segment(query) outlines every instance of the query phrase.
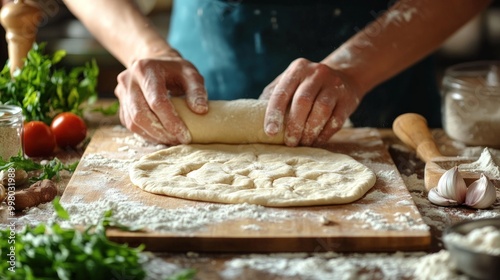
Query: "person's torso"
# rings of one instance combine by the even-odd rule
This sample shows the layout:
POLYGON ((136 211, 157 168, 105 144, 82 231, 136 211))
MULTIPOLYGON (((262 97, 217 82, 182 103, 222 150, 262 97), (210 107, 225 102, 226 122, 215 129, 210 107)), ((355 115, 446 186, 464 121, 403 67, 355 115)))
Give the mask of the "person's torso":
MULTIPOLYGON (((174 2, 168 39, 171 45, 196 66, 204 78, 209 98, 227 100, 243 98, 257 98, 265 87, 284 71, 293 60, 302 57, 316 62, 321 60, 369 23, 386 11, 394 1, 370 0, 231 0, 178 0, 174 2)), ((392 119, 401 112, 409 110, 411 106, 419 105, 410 97, 409 88, 416 91, 415 84, 422 86, 422 82, 414 82, 415 71, 410 69, 375 89, 365 98, 352 118, 354 123, 359 125, 382 126, 389 127, 392 119)), ((439 114, 439 101, 432 79, 432 72, 422 79, 430 81, 429 90, 433 100, 429 100, 433 114, 439 114)), ((419 94, 424 99, 426 94, 419 94)))
POLYGON ((273 0, 268 1, 244 0, 223 1, 219 0, 182 0, 174 2, 171 26, 169 36, 169 42, 175 48, 188 60, 194 64, 205 78, 210 99, 256 98, 265 86, 284 70, 296 58, 303 57, 313 61, 319 61, 371 21, 382 11, 388 10, 387 1, 321 1, 315 0, 303 1, 291 0, 287 1, 273 0))

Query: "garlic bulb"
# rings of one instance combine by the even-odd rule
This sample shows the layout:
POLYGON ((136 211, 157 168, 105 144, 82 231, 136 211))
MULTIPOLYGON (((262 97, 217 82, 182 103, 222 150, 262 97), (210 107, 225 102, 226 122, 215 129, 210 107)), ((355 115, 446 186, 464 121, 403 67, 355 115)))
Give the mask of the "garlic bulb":
POLYGON ((465 202, 467 190, 467 187, 464 180, 458 171, 458 167, 457 166, 447 171, 443 174, 438 182, 437 187, 430 190, 428 195, 428 199, 433 203, 438 205, 443 206, 459 205, 465 202))
POLYGON ((481 174, 480 178, 469 185, 466 195, 465 204, 466 205, 473 208, 482 209, 490 207, 496 200, 496 189, 492 182, 488 179, 486 175, 481 174))
POLYGON ((466 183, 458 171, 458 167, 454 167, 443 174, 438 182, 437 186, 429 191, 428 198, 432 203, 442 206, 454 206, 462 204, 473 208, 482 209, 490 207, 496 200, 496 189, 493 183, 488 178, 485 174, 481 174, 480 178, 474 182, 467 188, 466 183))
POLYGON ((429 201, 437 205, 444 206, 456 206, 461 204, 458 202, 443 196, 437 191, 437 188, 434 188, 429 191, 428 196, 429 201))

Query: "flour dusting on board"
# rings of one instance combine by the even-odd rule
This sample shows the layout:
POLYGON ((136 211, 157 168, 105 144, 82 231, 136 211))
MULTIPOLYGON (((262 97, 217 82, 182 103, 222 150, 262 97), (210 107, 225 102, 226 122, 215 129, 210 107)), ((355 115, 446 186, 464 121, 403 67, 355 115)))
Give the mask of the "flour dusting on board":
MULTIPOLYGON (((269 221, 278 222, 281 220, 292 218, 287 212, 270 210, 262 206, 246 204, 208 204, 200 206, 188 206, 183 208, 167 209, 143 204, 137 201, 133 201, 127 196, 114 189, 108 189, 102 199, 94 202, 86 202, 77 198, 70 202, 62 204, 71 216, 70 224, 60 221, 65 226, 93 224, 97 222, 106 210, 112 210, 113 218, 125 225, 130 225, 135 227, 140 226, 152 231, 165 232, 180 232, 191 233, 197 230, 202 230, 209 225, 219 223, 230 220, 236 220, 253 219, 259 221, 269 221)), ((256 230, 253 226, 248 228, 252 230, 256 230)))
POLYGON ((117 170, 120 170, 124 172, 128 172, 128 165, 134 161, 131 159, 123 160, 115 159, 111 159, 104 156, 100 152, 99 154, 95 153, 97 154, 88 154, 83 157, 82 161, 84 165, 83 166, 96 168, 97 167, 106 167, 117 170))
POLYGON ((429 229, 427 225, 422 223, 422 220, 413 218, 409 213, 395 213, 392 221, 388 220, 385 216, 374 212, 369 210, 364 211, 355 213, 346 217, 347 220, 358 220, 363 222, 360 227, 365 229, 386 230, 400 231, 410 228, 414 230, 421 230, 425 231, 429 229))
POLYGON ((118 151, 122 152, 126 152, 130 155, 134 155, 139 154, 138 149, 142 148, 153 147, 157 149, 162 149, 167 148, 167 146, 162 144, 153 144, 149 142, 137 134, 127 136, 123 137, 116 137, 112 138, 113 141, 121 145, 118 149, 118 151))

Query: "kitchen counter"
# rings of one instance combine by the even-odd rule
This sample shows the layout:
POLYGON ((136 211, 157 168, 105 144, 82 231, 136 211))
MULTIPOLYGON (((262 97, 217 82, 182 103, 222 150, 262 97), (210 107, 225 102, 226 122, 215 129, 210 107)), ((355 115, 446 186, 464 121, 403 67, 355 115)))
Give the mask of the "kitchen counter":
MULTIPOLYGON (((477 210, 460 207, 450 208, 434 206, 428 202, 423 182, 423 172, 425 164, 416 157, 415 153, 399 141, 389 128, 378 130, 414 201, 425 222, 430 228, 432 240, 429 250, 424 252, 354 253, 319 252, 315 253, 250 254, 225 254, 191 252, 185 253, 175 253, 163 252, 154 254, 156 261, 148 264, 148 271, 154 275, 162 275, 169 272, 190 268, 197 270, 196 279, 361 279, 430 279, 464 279, 458 274, 452 270, 452 265, 448 259, 449 255, 443 248, 441 237, 442 232, 447 226, 463 220, 495 217, 500 216, 500 204, 498 200, 491 209, 477 210)), ((444 155, 478 155, 483 150, 479 147, 466 147, 448 138, 441 129, 431 131, 444 155)), ((89 113, 86 118, 92 129, 104 125, 119 125, 117 117, 107 118, 89 113)), ((79 159, 83 154, 83 148, 69 151, 58 151, 56 156, 64 161, 71 162, 79 159)), ((61 194, 71 175, 64 175, 59 183, 61 194)), ((0 225, 6 223, 5 211, 0 209, 0 225)), ((25 218, 35 212, 31 211, 27 214, 21 214, 19 218, 25 218)), ((327 247, 320 251, 329 251, 327 247)))

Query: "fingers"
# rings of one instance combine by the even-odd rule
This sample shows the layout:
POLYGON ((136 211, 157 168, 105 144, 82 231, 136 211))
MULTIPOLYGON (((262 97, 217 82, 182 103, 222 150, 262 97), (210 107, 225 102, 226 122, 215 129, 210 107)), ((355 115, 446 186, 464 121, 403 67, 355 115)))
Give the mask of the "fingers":
POLYGON ((274 89, 269 99, 268 104, 265 115, 264 128, 267 135, 273 136, 279 133, 283 129, 283 125, 285 116, 289 103, 292 98, 293 94, 297 88, 300 81, 288 75, 285 75, 279 80, 274 89))
MULTIPOLYGON (((310 117, 314 104, 316 104, 317 95, 320 89, 321 85, 320 83, 316 83, 314 77, 303 81, 299 86, 294 94, 291 107, 287 118, 285 134, 285 144, 288 146, 296 146, 300 143, 306 128, 308 133, 311 129, 311 126, 307 127, 306 123, 310 117)), ((318 126, 317 120, 322 121, 321 118, 316 118, 307 123, 309 123, 318 126)))
POLYGON ((342 128, 344 123, 348 117, 348 115, 344 110, 337 106, 333 113, 332 114, 331 118, 328 120, 323 129, 320 133, 316 139, 312 144, 316 145, 320 145, 325 143, 337 132, 342 128))
POLYGON ((281 75, 280 75, 274 79, 270 84, 265 87, 263 91, 259 97, 259 100, 269 100, 271 96, 273 91, 281 77, 281 75))
MULTIPOLYGON (((142 77, 138 76, 143 85, 139 88, 134 88, 135 84, 131 83, 130 90, 141 91, 147 103, 143 109, 145 119, 151 123, 142 125, 149 129, 153 128, 157 131, 166 131, 170 136, 174 136, 175 144, 181 143, 186 144, 192 140, 189 132, 182 120, 178 116, 172 103, 170 102, 168 94, 168 88, 171 83, 167 84, 165 78, 169 76, 169 74, 162 71, 164 69, 155 69, 155 67, 149 67, 144 70, 139 72, 145 75, 142 77), (147 110, 148 106, 151 110, 147 110)), ((171 137, 167 137, 168 141, 172 141, 171 137)), ((136 94, 141 96, 140 92, 136 94)), ((162 135, 164 138, 166 135, 162 135)))
POLYGON ((333 134, 340 130, 344 122, 355 109, 359 103, 358 94, 349 84, 348 80, 340 73, 321 63, 314 63, 304 59, 298 59, 292 63, 282 75, 266 87, 261 97, 266 96, 271 92, 265 118, 264 128, 268 135, 275 135, 282 130, 285 118, 286 122, 284 141, 287 146, 294 146, 301 145, 308 146, 327 142, 333 134))
POLYGON ((313 144, 318 145, 326 143, 332 136, 342 128, 345 122, 348 118, 355 110, 359 104, 360 101, 358 97, 354 94, 354 90, 350 88, 343 83, 334 86, 334 93, 337 97, 337 103, 342 105, 335 105, 329 119, 321 132, 317 137, 313 144))
POLYGON ((312 109, 305 125, 300 144, 306 146, 310 146, 314 144, 316 140, 325 128, 325 126, 329 120, 329 119, 336 104, 336 99, 332 97, 334 96, 330 90, 326 89, 322 89, 318 95, 315 101, 312 109))
POLYGON ((204 83, 203 77, 199 73, 193 69, 189 69, 188 71, 185 71, 184 79, 183 80, 187 104, 190 109, 194 112, 200 114, 204 114, 208 112, 208 98, 204 83))
MULTIPOLYGON (((147 100, 138 84, 126 73, 119 75, 119 83, 115 91, 116 95, 120 98, 120 118, 123 124, 130 130, 155 143, 177 144, 182 143, 172 131, 167 130, 162 123, 161 118, 166 118, 166 114, 159 113, 159 116, 155 114, 152 110, 158 110, 161 105, 155 105, 155 107, 150 109, 150 102, 147 100)), ((152 101, 156 103, 160 101, 152 101)))
POLYGON ((185 93, 188 106, 196 113, 206 113, 208 109, 207 97, 202 77, 189 62, 182 60, 141 60, 136 63, 119 75, 115 93, 120 100, 120 118, 123 124, 132 131, 151 141, 173 145, 182 143, 186 144, 191 142, 191 136, 187 128, 176 112, 174 107, 169 98, 170 94, 174 95, 185 93))

